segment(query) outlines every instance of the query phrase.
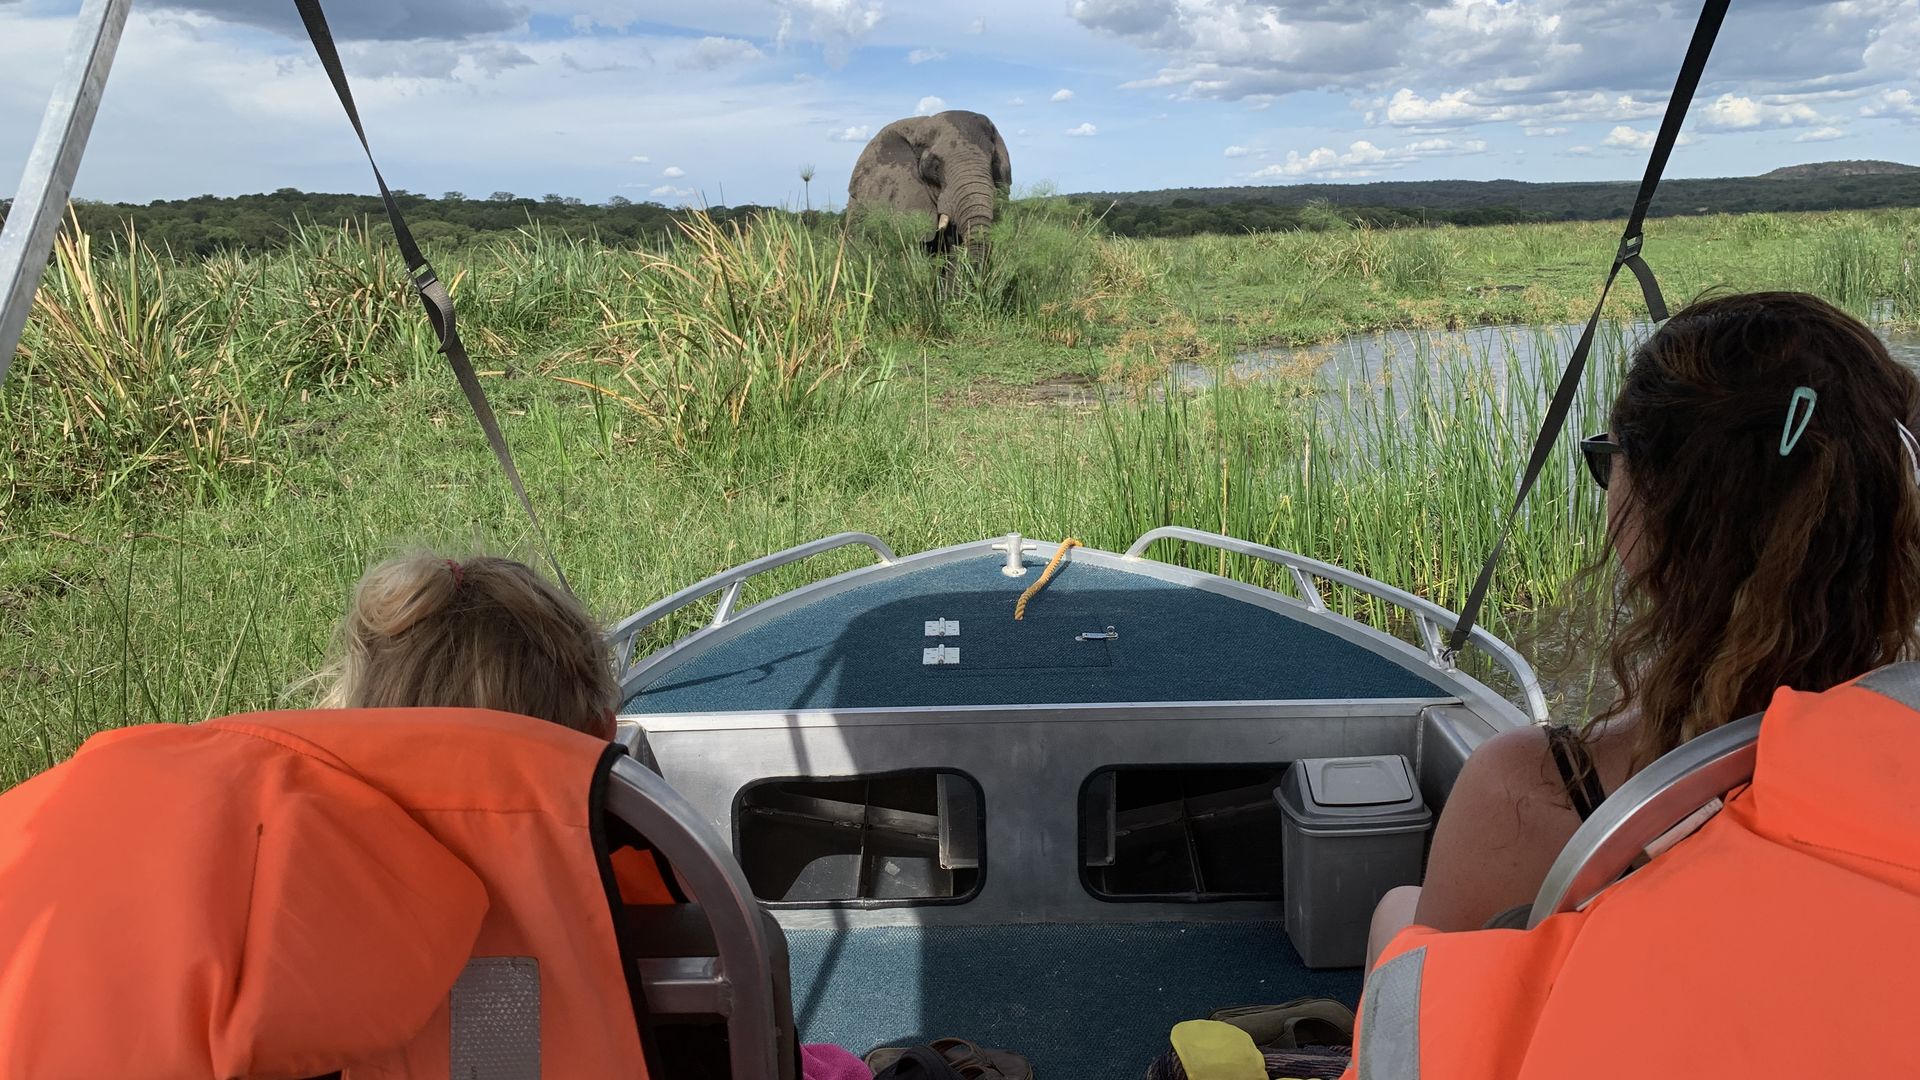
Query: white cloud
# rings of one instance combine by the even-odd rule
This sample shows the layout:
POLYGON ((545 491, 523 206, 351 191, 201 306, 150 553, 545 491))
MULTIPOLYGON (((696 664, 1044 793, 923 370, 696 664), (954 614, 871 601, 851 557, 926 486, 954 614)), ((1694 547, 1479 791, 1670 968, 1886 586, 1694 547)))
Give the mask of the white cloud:
POLYGON ((1024 106, 1026 103, 1024 99, 1020 97, 1015 97, 1008 100, 1007 104, 1010 106, 1017 107, 1024 106))
POLYGON ((1089 122, 1084 122, 1079 125, 1066 131, 1065 135, 1077 137, 1090 137, 1097 135, 1097 129, 1095 125, 1089 122))
POLYGON ((670 179, 677 179, 686 176, 685 170, 677 166, 670 166, 662 170, 662 177, 670 179))
POLYGON ((1057 103, 1072 101, 1074 97, 1074 92, 1069 89, 1063 88, 1058 90, 1051 96, 1050 101, 1057 103))
POLYGON ((1225 148, 1222 155, 1228 158, 1239 158, 1249 156, 1251 150, 1244 146, 1236 145, 1232 145, 1225 148))
POLYGON ((1846 133, 1843 129, 1835 126, 1827 126, 1805 132, 1796 137, 1795 142, 1800 143, 1831 141, 1845 137, 1846 133))
POLYGON ((1470 90, 1463 89, 1443 93, 1432 99, 1423 98, 1408 88, 1402 88, 1394 94, 1387 105, 1386 116, 1388 123, 1398 125, 1427 125, 1473 123, 1485 119, 1486 107, 1475 103, 1470 90))
POLYGON ((1612 129, 1603 141, 1603 145, 1650 152, 1656 140, 1656 132, 1649 130, 1637 130, 1620 124, 1612 129))
POLYGON ((694 194, 694 189, 688 188, 680 188, 669 185, 661 185, 651 189, 649 193, 652 197, 663 197, 679 199, 684 199, 694 194))
POLYGON ((1911 90, 1902 88, 1881 91, 1868 105, 1861 107, 1860 114, 1867 117, 1889 117, 1920 121, 1920 98, 1911 90))
MULTIPOLYGON (((1371 123, 1414 129, 1424 134, 1488 123, 1517 123, 1537 130, 1584 124, 1645 126, 1665 109, 1680 45, 1691 34, 1696 6, 1616 0, 1067 0, 1068 16, 1094 32, 1152 56, 1154 65, 1122 85, 1190 99, 1260 103, 1304 93, 1346 95, 1371 123)), ((1920 68, 1920 20, 1913 0, 1765 0, 1745 19, 1729 19, 1716 50, 1695 130, 1750 130, 1824 126, 1835 102, 1861 102, 1868 93, 1920 93, 1911 73, 1920 68)), ((1920 117, 1920 102, 1910 98, 1870 103, 1871 115, 1920 117)))
POLYGON ((871 125, 853 125, 835 131, 831 136, 833 141, 863 143, 869 140, 872 133, 871 125))
POLYGON ((915 114, 921 116, 929 116, 945 110, 947 105, 942 98, 930 95, 920 99, 916 107, 915 114))
POLYGON ((758 47, 743 39, 709 36, 700 39, 676 60, 676 66, 682 69, 713 71, 736 64, 764 59, 765 55, 758 47))
POLYGON ((1470 156, 1487 152, 1488 144, 1483 140, 1458 140, 1437 137, 1419 140, 1399 147, 1384 148, 1368 140, 1355 141, 1343 152, 1322 146, 1304 154, 1290 150, 1283 161, 1263 168, 1250 175, 1257 179, 1273 179, 1311 176, 1330 179, 1341 179, 1373 176, 1384 170, 1398 169, 1418 160, 1436 157, 1470 156))
MULTIPOLYGON (((1657 137, 1657 131, 1652 129, 1644 130, 1635 129, 1625 125, 1614 126, 1602 141, 1603 146, 1646 152, 1652 149, 1657 137)), ((1676 145, 1684 146, 1698 142, 1695 137, 1683 132, 1676 141, 1676 145)))
POLYGON ((1813 108, 1802 103, 1772 104, 1728 93, 1721 95, 1698 112, 1700 125, 1709 130, 1734 130, 1802 126, 1820 122, 1821 117, 1813 108))
POLYGON ((649 164, 651 161, 650 157, 645 155, 634 155, 629 158, 631 162, 643 164, 649 164))
POLYGON ((1585 157, 1593 155, 1595 152, 1593 147, 1589 145, 1577 145, 1568 148, 1563 152, 1568 155, 1585 157))
POLYGON ((884 10, 880 0, 774 0, 781 10, 776 39, 782 48, 798 37, 814 41, 823 45, 828 62, 836 67, 844 64, 852 52, 881 22, 884 10))
POLYGON ((1555 137, 1568 134, 1571 129, 1561 126, 1523 126, 1523 133, 1529 137, 1555 137))
POLYGON ((981 17, 975 19, 969 26, 966 32, 973 35, 978 35, 986 33, 987 23, 985 17, 981 17))
POLYGON ((533 58, 516 46, 502 42, 480 41, 421 41, 399 42, 376 40, 342 45, 343 62, 356 77, 376 79, 420 79, 467 81, 476 76, 492 79, 512 68, 533 65, 533 58))
POLYGON ((947 59, 947 54, 943 51, 935 49, 920 48, 910 51, 907 57, 909 64, 916 65, 929 62, 937 62, 947 59))
POLYGON ((1429 99, 1403 86, 1384 103, 1383 116, 1389 125, 1428 129, 1445 129, 1477 124, 1515 121, 1536 126, 1552 126, 1575 122, 1624 121, 1659 116, 1664 112, 1664 104, 1653 99, 1594 91, 1557 92, 1522 102, 1499 103, 1469 89, 1444 92, 1429 99))

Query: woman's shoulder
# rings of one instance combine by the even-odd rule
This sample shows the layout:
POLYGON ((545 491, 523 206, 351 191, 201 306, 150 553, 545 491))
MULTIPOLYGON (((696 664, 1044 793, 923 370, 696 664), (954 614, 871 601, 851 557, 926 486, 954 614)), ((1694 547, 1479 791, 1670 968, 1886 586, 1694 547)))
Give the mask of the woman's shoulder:
POLYGON ((1555 743, 1560 743, 1568 760, 1582 767, 1589 758, 1608 792, 1624 779, 1626 755, 1630 752, 1632 728, 1631 720, 1611 720, 1582 733, 1571 728, 1534 725, 1501 732, 1474 749, 1456 784, 1456 794, 1469 798, 1489 798, 1512 803, 1543 798, 1559 807, 1567 804, 1567 781, 1556 758, 1555 743))

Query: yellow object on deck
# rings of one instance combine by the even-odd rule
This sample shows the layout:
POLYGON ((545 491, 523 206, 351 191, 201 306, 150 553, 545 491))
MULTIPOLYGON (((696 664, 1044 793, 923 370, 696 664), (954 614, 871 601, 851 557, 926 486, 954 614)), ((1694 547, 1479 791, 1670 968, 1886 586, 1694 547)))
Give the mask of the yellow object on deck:
POLYGON ((1267 1080, 1265 1057, 1246 1031, 1225 1022, 1206 1020, 1194 1020, 1178 1023, 1171 1029, 1170 1040, 1188 1080, 1267 1080))
POLYGON ((1029 601, 1049 583, 1066 554, 1072 548, 1083 546, 1081 541, 1071 537, 1062 542, 1039 578, 1022 593, 1016 604, 1014 618, 1017 622, 1023 620, 1029 601))

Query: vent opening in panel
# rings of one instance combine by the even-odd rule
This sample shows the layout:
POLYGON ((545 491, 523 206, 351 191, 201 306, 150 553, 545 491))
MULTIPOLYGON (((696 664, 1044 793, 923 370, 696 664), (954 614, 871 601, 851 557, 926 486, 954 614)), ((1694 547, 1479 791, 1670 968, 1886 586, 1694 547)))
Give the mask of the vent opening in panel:
POLYGON ((915 770, 828 780, 785 778, 762 781, 744 788, 735 803, 736 850, 756 897, 770 904, 792 906, 877 906, 964 901, 976 893, 983 868, 984 828, 980 787, 970 776, 950 770, 915 770))
POLYGON ((1284 865, 1281 843, 1284 819, 1273 795, 1285 771, 1285 763, 1240 766, 1119 766, 1095 772, 1082 787, 1080 825, 1083 884, 1096 898, 1113 901, 1205 902, 1278 899, 1283 895, 1284 865))

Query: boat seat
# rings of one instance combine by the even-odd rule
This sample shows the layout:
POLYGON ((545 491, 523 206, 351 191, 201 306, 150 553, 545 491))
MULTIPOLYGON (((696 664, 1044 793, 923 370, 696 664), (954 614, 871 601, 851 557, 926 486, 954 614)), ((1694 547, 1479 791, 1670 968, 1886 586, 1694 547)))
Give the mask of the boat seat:
POLYGON ((656 773, 627 755, 612 761, 598 806, 608 817, 609 840, 650 850, 679 901, 671 904, 619 904, 614 916, 624 966, 638 974, 648 1040, 666 1077, 721 1077, 799 1080, 799 1046, 792 1012, 788 950, 784 931, 753 895, 744 873, 728 847, 690 805, 656 773))
POLYGON ((1754 715, 1702 734, 1666 754, 1636 774, 1606 799, 1573 835, 1548 872, 1529 915, 1529 928, 1556 914, 1578 910, 1628 873, 1642 856, 1655 856, 1694 832, 1719 810, 1724 796, 1753 779, 1762 716, 1754 715))

